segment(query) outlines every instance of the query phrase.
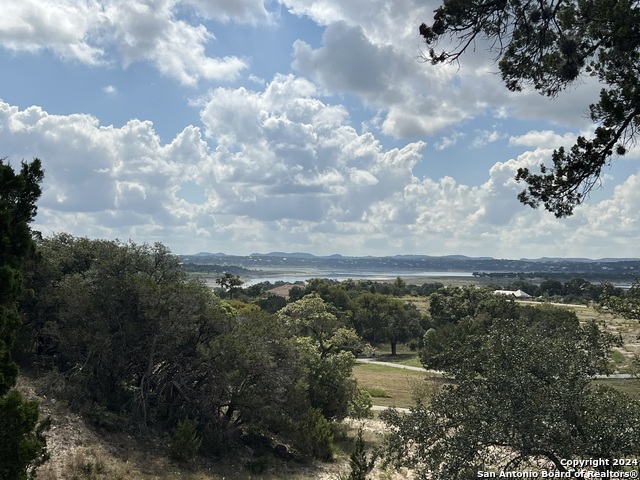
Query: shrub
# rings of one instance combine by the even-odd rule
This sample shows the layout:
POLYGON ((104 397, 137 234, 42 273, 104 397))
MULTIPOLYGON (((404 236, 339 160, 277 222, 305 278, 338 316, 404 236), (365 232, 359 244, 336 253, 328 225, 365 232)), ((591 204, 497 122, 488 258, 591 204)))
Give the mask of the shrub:
POLYGON ((358 388, 357 393, 352 401, 350 411, 350 416, 353 418, 360 419, 371 418, 373 417, 372 408, 372 398, 369 392, 362 388, 358 388))
POLYGON ((171 436, 171 443, 169 453, 170 457, 181 462, 185 462, 193 458, 200 448, 203 439, 196 433, 196 422, 187 418, 186 418, 178 423, 171 436))
POLYGON ((104 458, 93 450, 78 450, 65 466, 65 470, 63 474, 65 479, 74 480, 97 480, 107 473, 106 463, 104 458))
POLYGON ((387 396, 386 392, 383 388, 376 386, 372 387, 365 387, 364 389, 371 397, 376 398, 386 398, 387 396))
POLYGON ((311 456, 319 459, 328 461, 333 459, 334 452, 333 435, 330 423, 322 414, 320 410, 315 408, 310 408, 295 426, 296 446, 299 451, 305 456, 311 456))
POLYGON ((374 468, 377 457, 377 453, 375 452, 368 456, 365 450, 365 443, 364 439, 363 428, 360 426, 355 442, 354 452, 351 454, 349 463, 351 468, 351 473, 347 476, 347 480, 367 480, 369 474, 374 468))
POLYGON ((429 402, 433 396, 437 395, 442 389, 444 385, 444 382, 442 378, 434 377, 427 377, 425 378, 409 378, 408 380, 411 398, 417 406, 418 405, 425 404, 429 402))
POLYGON ((199 449, 199 453, 207 457, 219 457, 229 452, 239 440, 238 432, 225 426, 222 422, 218 422, 214 420, 209 422, 201 428, 201 444, 199 449))
POLYGON ((273 464, 273 457, 270 455, 262 455, 254 460, 250 460, 245 463, 245 468, 250 472, 256 474, 260 474, 266 472, 273 464))
POLYGON ((38 423, 39 407, 37 402, 27 400, 16 390, 11 390, 8 394, 0 397, 0 479, 23 479, 32 478, 37 467, 43 464, 48 458, 46 446, 45 432, 49 429, 51 421, 47 419, 38 423))

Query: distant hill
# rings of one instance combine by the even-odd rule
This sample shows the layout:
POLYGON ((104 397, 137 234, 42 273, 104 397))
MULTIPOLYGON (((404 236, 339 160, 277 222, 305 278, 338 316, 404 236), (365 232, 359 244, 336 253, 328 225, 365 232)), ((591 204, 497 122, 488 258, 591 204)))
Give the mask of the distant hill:
POLYGON ((495 258, 493 257, 470 257, 463 255, 446 255, 441 258, 447 258, 461 260, 495 260, 495 258))
POLYGON ((310 253, 298 252, 286 253, 288 252, 271 252, 266 254, 258 253, 252 253, 249 257, 271 257, 292 258, 316 258, 316 256, 310 253))
POLYGON ((276 251, 267 253, 252 253, 247 256, 241 256, 231 255, 221 252, 214 253, 206 252, 202 252, 181 256, 186 258, 201 257, 228 257, 237 258, 260 257, 267 257, 297 259, 395 259, 404 260, 420 260, 424 261, 430 259, 435 261, 439 260, 480 261, 528 262, 543 263, 603 263, 626 262, 639 262, 640 258, 608 258, 593 259, 581 257, 549 257, 510 259, 497 259, 488 256, 472 257, 464 255, 449 255, 435 256, 415 254, 399 254, 391 256, 378 257, 369 255, 367 256, 346 256, 339 254, 333 254, 325 256, 312 254, 305 252, 287 252, 276 251))
POLYGON ((493 276, 505 278, 569 279, 579 277, 593 281, 610 280, 633 281, 635 277, 640 274, 640 259, 615 259, 609 258, 597 260, 582 258, 559 258, 547 257, 536 259, 497 259, 490 257, 470 257, 462 255, 431 256, 423 255, 400 255, 384 257, 351 257, 335 254, 328 256, 318 256, 302 252, 277 252, 255 253, 249 256, 239 256, 223 254, 208 254, 184 255, 180 257, 189 271, 217 270, 230 271, 240 268, 253 270, 282 271, 289 269, 316 272, 320 275, 345 274, 357 274, 371 272, 394 275, 409 274, 427 274, 431 272, 467 272, 480 277, 493 276))
POLYGON ((604 263, 619 262, 630 262, 639 261, 640 259, 636 258, 609 258, 593 259, 577 257, 575 258, 549 257, 543 257, 536 259, 531 259, 523 258, 519 260, 529 262, 568 262, 587 263, 600 262, 604 263))

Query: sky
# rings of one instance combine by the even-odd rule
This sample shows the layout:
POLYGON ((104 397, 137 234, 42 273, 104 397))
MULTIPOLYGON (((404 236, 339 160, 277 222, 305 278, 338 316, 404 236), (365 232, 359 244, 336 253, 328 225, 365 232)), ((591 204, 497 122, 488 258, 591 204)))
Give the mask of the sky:
POLYGON ((46 173, 34 228, 47 236, 64 232, 83 237, 166 244, 176 255, 208 251, 240 255, 275 251, 377 256, 401 254, 491 256, 499 258, 575 257, 639 257, 637 246, 640 235, 640 148, 606 167, 599 186, 568 220, 521 205, 515 197, 524 187, 513 179, 519 166, 534 169, 549 160, 554 148, 572 145, 577 136, 593 132, 587 113, 601 87, 594 78, 583 78, 553 100, 530 91, 513 94, 502 85, 494 59, 480 40, 458 65, 433 66, 419 60, 424 47, 417 30, 421 22, 431 23, 437 0, 9 0, 0 3, 0 152, 16 168, 22 160, 41 159, 46 173))

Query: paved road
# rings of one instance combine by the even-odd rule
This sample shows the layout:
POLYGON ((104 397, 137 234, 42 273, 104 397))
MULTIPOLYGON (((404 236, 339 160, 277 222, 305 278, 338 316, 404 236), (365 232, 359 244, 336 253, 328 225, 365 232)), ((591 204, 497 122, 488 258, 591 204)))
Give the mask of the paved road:
MULTIPOLYGON (((392 407, 373 405, 371 408, 372 411, 383 411, 389 409, 387 408, 392 408, 392 407)), ((398 411, 404 413, 408 413, 411 411, 407 408, 393 407, 394 409, 398 411)))
POLYGON ((630 374, 615 373, 614 374, 606 375, 597 375, 593 378, 600 379, 626 379, 637 378, 630 374))

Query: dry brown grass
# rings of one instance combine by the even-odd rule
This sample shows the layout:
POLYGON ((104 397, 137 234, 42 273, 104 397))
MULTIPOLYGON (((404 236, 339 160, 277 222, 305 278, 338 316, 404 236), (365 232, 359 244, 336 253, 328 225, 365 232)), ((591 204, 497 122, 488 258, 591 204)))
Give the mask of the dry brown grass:
POLYGON ((603 328, 622 339, 622 346, 618 348, 614 348, 613 359, 613 365, 616 371, 622 373, 626 373, 630 371, 632 367, 631 363, 634 356, 640 354, 640 322, 623 318, 606 312, 600 312, 589 306, 570 306, 569 308, 575 311, 579 319, 584 322, 594 320, 603 326, 603 328))

